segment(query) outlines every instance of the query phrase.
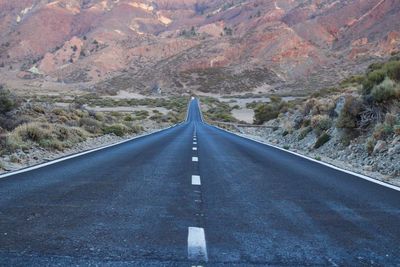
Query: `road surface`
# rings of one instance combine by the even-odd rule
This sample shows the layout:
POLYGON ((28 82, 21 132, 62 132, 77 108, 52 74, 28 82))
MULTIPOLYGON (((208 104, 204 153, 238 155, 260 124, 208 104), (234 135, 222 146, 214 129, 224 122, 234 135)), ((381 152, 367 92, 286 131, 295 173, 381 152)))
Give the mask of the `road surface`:
POLYGON ((400 192, 362 179, 271 147, 260 144, 213 127, 202 122, 196 99, 190 103, 187 121, 169 129, 98 151, 63 161, 42 168, 0 179, 0 266, 66 266, 70 265, 129 266, 283 266, 316 265, 330 266, 400 265, 400 192))

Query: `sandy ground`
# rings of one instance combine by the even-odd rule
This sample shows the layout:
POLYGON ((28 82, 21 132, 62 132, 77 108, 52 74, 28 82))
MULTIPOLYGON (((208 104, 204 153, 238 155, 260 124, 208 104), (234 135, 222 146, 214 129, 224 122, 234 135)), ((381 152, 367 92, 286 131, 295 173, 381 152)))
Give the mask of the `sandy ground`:
POLYGON ((253 123, 254 113, 255 112, 251 109, 244 108, 242 109, 235 109, 232 111, 232 115, 237 119, 240 121, 243 121, 247 123, 253 123))
POLYGON ((170 111, 165 108, 161 107, 136 106, 130 106, 122 107, 124 106, 114 107, 100 107, 96 106, 96 107, 85 106, 86 109, 98 112, 130 112, 141 111, 145 110, 149 112, 151 114, 153 110, 156 110, 163 114, 166 114, 170 111))

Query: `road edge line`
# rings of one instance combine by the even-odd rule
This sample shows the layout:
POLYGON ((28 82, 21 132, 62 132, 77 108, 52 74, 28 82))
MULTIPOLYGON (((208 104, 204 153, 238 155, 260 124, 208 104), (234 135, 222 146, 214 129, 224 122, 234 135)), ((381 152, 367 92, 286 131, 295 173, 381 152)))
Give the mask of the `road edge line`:
POLYGON ((28 167, 13 171, 5 173, 0 175, 0 179, 2 179, 19 174, 35 170, 61 162, 88 154, 108 148, 115 146, 141 138, 155 134, 181 125, 183 123, 177 123, 177 124, 148 133, 136 136, 123 140, 117 142, 112 144, 106 145, 91 149, 69 155, 64 156, 53 160, 28 167))
POLYGON ((323 162, 312 158, 286 149, 258 140, 247 136, 243 136, 239 134, 232 132, 217 126, 206 123, 204 123, 210 126, 226 132, 237 136, 242 138, 247 139, 260 144, 271 147, 275 148, 284 152, 286 152, 297 156, 322 165, 354 176, 386 187, 400 192, 400 187, 395 185, 390 184, 379 180, 362 174, 347 170, 341 168, 326 162, 323 162))

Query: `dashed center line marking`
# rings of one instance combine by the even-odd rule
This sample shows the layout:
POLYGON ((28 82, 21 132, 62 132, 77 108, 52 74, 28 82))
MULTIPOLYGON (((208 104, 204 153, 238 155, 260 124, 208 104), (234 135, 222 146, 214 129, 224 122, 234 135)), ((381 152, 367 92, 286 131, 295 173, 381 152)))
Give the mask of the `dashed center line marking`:
POLYGON ((198 162, 199 161, 198 157, 192 157, 192 161, 194 162, 198 162))
POLYGON ((193 147, 192 150, 195 151, 197 150, 197 147, 193 147))
POLYGON ((193 145, 197 145, 197 142, 193 142, 193 145))
POLYGON ((189 227, 188 230, 188 258, 189 260, 200 261, 208 261, 208 257, 207 253, 205 236, 205 232, 203 228, 195 227, 189 227))
POLYGON ((201 180, 199 175, 192 175, 192 185, 201 185, 201 180))

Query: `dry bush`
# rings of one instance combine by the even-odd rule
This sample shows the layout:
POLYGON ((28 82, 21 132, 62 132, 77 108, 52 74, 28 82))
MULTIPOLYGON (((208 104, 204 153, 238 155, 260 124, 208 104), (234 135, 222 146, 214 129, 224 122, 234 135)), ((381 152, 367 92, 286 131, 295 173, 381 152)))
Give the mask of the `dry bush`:
POLYGON ((311 126, 317 136, 319 136, 324 132, 331 128, 332 124, 333 124, 331 119, 326 115, 316 115, 311 118, 311 126))
POLYGON ((373 132, 373 135, 376 140, 384 140, 394 133, 394 131, 393 127, 387 124, 383 123, 380 123, 376 125, 373 132))

